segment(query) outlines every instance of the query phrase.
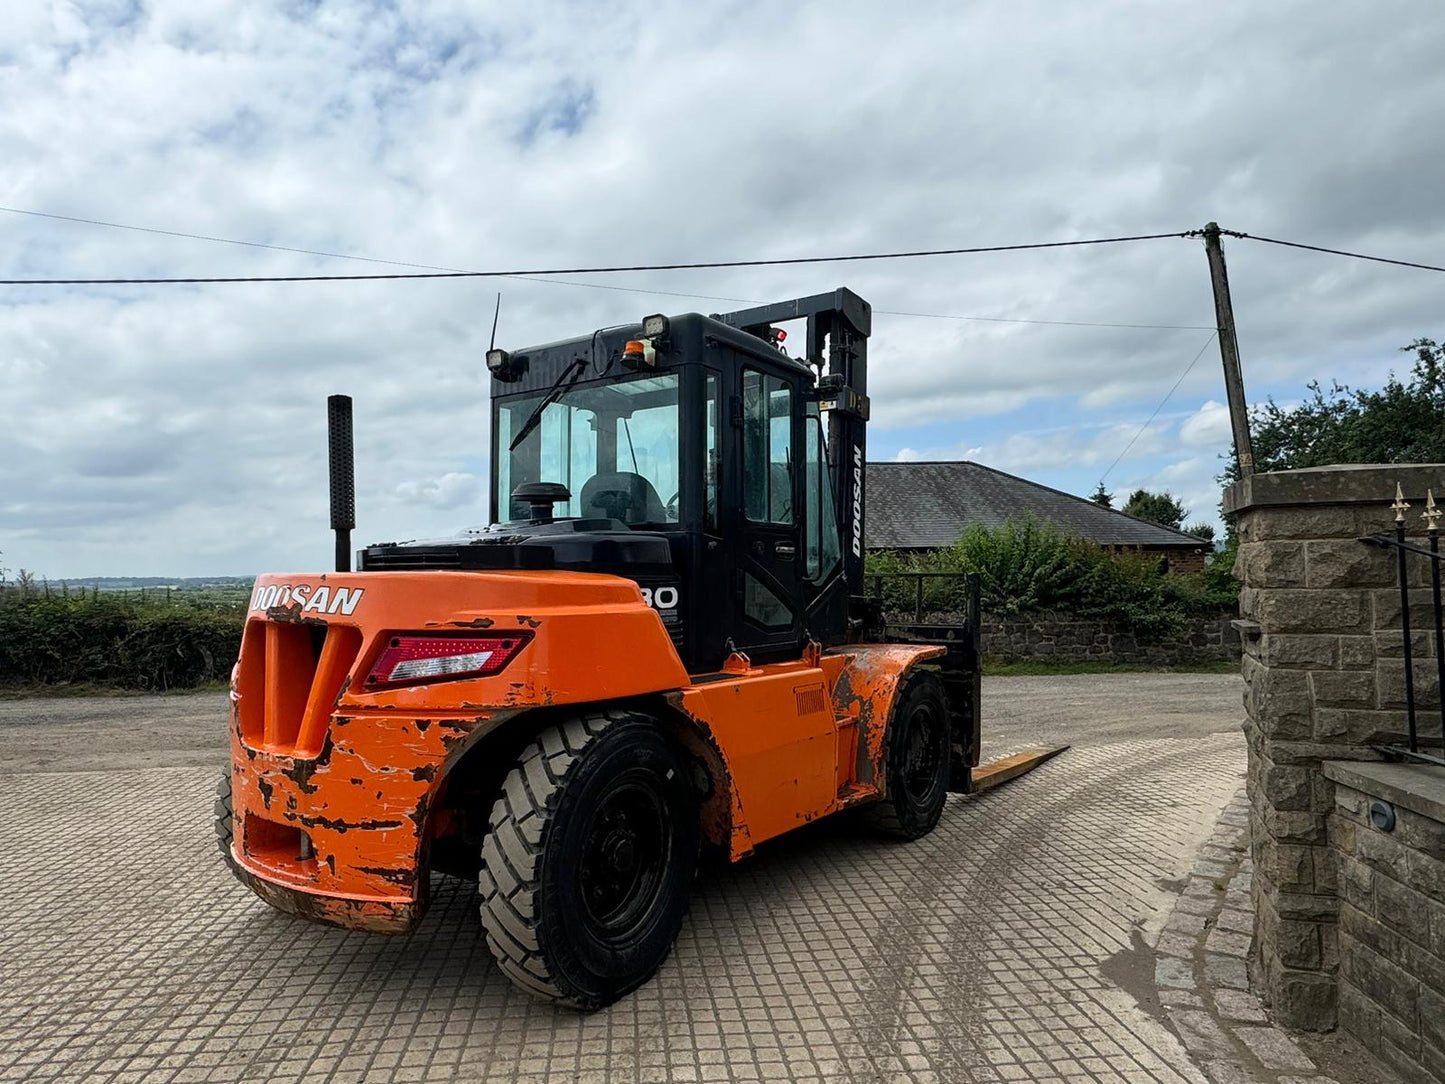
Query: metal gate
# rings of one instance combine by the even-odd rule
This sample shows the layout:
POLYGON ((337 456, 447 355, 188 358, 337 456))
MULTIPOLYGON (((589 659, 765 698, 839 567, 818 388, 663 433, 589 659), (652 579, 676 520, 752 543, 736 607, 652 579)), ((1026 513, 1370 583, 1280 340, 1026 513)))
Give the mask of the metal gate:
MULTIPOLYGON (((1441 558, 1439 539, 1439 524, 1442 514, 1429 490, 1422 518, 1426 524, 1427 546, 1422 546, 1406 540, 1406 514, 1411 507, 1404 497, 1402 488, 1397 484, 1396 502, 1392 505, 1396 526, 1393 536, 1387 533, 1361 538, 1364 543, 1394 550, 1400 594, 1402 647, 1409 747, 1394 745, 1375 745, 1376 750, 1389 757, 1445 765, 1445 687, 1445 625, 1442 621, 1441 558), (1435 662, 1437 670, 1437 699, 1440 704, 1439 737, 1425 740, 1437 750, 1428 753, 1421 750, 1420 717, 1415 680, 1410 578, 1413 562, 1428 561, 1432 605, 1428 624, 1432 626, 1435 662)), ((1436 730, 1431 719, 1430 730, 1436 730)))

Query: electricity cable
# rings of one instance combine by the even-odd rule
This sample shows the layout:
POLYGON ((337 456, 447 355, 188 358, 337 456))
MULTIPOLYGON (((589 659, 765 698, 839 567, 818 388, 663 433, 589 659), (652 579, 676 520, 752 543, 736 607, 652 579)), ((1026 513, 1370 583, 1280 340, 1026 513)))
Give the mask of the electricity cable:
POLYGON ((1114 244, 1191 236, 1194 231, 1019 244, 835 255, 673 263, 481 271, 457 270, 402 272, 348 275, 166 276, 160 277, 0 279, 0 285, 88 286, 322 282, 335 281, 381 281, 574 275, 656 271, 669 271, 864 262, 1015 251, 1040 250, 1114 244))
POLYGON ((1445 266, 1440 266, 1342 250, 1227 230, 1219 230, 1222 235, 1281 246, 1410 268, 1439 272, 1445 272, 1445 266))
POLYGON ((1197 353, 1184 369, 1178 378, 1145 422, 1133 436, 1100 479, 1100 487, 1110 474, 1151 424, 1218 335, 1218 330, 1213 330, 1197 353))
MULTIPOLYGON (((0 212, 94 226, 327 258, 444 272, 459 272, 465 270, 448 266, 341 253, 139 225, 4 206, 0 206, 0 212)), ((1029 325, 1165 330, 1211 330, 1208 326, 1050 320, 947 314, 875 309, 876 314, 913 318, 1029 325)), ((756 300, 729 296, 691 293, 551 278, 512 276, 519 280, 548 284, 754 305, 763 303, 756 300)))

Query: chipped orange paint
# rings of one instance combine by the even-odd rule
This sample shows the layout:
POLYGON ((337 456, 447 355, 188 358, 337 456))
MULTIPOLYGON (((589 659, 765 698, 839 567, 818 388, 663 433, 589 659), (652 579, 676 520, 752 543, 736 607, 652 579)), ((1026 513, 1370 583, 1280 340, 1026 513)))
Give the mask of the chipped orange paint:
POLYGON ((426 572, 260 576, 232 686, 232 792, 235 817, 232 860, 242 881, 279 909, 351 928, 401 932, 416 924, 426 905, 427 844, 454 828, 454 817, 433 815, 452 767, 501 726, 530 708, 655 700, 667 724, 703 765, 712 785, 703 808, 705 833, 738 860, 766 839, 880 793, 884 730, 901 676, 914 664, 943 653, 941 648, 895 645, 855 645, 825 653, 812 647, 797 661, 754 666, 739 655, 725 674, 697 683, 687 675, 658 616, 631 581, 612 576, 565 572, 426 572), (517 636, 526 642, 499 675, 369 690, 365 678, 390 637, 399 633, 517 636))

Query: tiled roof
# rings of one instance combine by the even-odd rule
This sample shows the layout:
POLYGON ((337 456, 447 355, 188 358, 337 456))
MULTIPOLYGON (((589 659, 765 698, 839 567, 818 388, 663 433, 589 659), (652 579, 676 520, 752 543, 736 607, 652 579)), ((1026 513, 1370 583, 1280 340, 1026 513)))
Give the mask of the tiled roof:
POLYGON ((1207 544, 1196 537, 1105 508, 1090 501, 971 461, 931 462, 869 462, 866 466, 866 494, 865 543, 871 549, 941 548, 957 540, 964 529, 978 522, 992 528, 1010 520, 1018 522, 1030 516, 1051 523, 1068 535, 1105 545, 1202 549, 1207 544))

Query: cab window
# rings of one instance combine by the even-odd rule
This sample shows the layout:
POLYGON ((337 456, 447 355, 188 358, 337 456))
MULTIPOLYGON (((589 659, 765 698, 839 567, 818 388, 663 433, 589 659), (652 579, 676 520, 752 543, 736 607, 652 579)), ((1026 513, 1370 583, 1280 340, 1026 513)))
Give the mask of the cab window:
POLYGON ((745 368, 742 383, 743 415, 744 506, 747 518, 755 522, 792 524, 794 519, 791 465, 792 392, 785 380, 745 368))

